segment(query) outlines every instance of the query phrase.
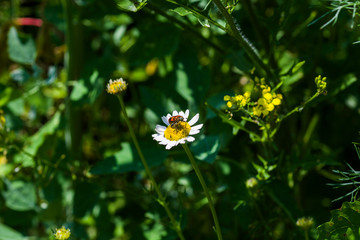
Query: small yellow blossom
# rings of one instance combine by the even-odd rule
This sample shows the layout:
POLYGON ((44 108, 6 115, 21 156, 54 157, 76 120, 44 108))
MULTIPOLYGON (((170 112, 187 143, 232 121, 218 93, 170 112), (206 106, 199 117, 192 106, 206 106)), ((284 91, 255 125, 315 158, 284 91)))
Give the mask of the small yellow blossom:
POLYGON ((229 95, 224 96, 224 101, 227 101, 227 107, 230 108, 235 105, 236 106, 239 108, 242 108, 246 106, 250 100, 250 92, 246 92, 242 95, 235 95, 234 97, 230 97, 229 95))
POLYGON ((313 218, 309 217, 302 217, 297 220, 296 225, 305 230, 309 229, 314 223, 314 222, 313 218))
POLYGON ((326 81, 327 78, 325 77, 321 77, 321 75, 319 75, 319 76, 315 78, 315 82, 317 87, 318 93, 326 93, 327 82, 326 81))
POLYGON ((159 64, 159 60, 156 58, 153 59, 147 63, 146 68, 145 66, 145 71, 148 76, 151 76, 155 74, 159 64))
POLYGON ((126 90, 127 89, 127 85, 126 81, 125 81, 121 78, 115 80, 114 81, 110 79, 109 83, 107 85, 107 92, 111 94, 116 94, 121 93, 121 92, 126 90))
POLYGON ((253 111, 254 115, 259 116, 259 118, 262 114, 264 117, 268 115, 270 111, 274 110, 274 105, 270 103, 269 105, 267 101, 267 100, 263 98, 259 98, 258 103, 257 101, 257 106, 253 107, 253 111))
POLYGON ((70 229, 66 229, 63 225, 63 227, 59 229, 56 229, 56 232, 54 234, 56 240, 67 240, 70 236, 71 232, 70 234, 70 229))

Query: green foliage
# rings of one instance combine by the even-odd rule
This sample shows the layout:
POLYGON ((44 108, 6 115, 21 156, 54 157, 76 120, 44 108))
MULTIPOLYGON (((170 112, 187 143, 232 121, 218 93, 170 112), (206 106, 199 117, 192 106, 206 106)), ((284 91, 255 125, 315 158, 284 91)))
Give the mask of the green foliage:
POLYGON ((329 239, 358 239, 358 163, 350 142, 358 141, 360 97, 358 75, 359 46, 352 44, 360 39, 356 22, 359 3, 355 1, 298 1, 166 0, 105 0, 41 1, 1 1, 0 9, 0 239, 55 239, 54 230, 63 227, 71 229, 70 240, 85 239, 177 239, 179 228, 186 239, 216 239, 215 226, 203 189, 182 146, 175 146, 169 150, 152 139, 156 125, 164 125, 161 118, 174 111, 190 110, 189 120, 199 112, 198 124, 204 124, 200 132, 194 135, 195 141, 188 144, 212 197, 224 239, 329 239), (107 82, 121 77, 128 83, 126 91, 122 92, 123 108, 116 96, 106 93, 107 82), (340 201, 356 201, 343 204, 342 210, 333 210, 331 221, 318 227, 318 235, 313 224, 328 221, 331 210, 339 207, 340 201), (143 160, 133 140, 134 135, 150 169, 144 167, 143 160), (305 228, 297 224, 297 219, 312 219, 305 228), (176 223, 169 218, 168 210, 172 213, 176 223), (125 109, 129 121, 122 115, 125 109))
POLYGON ((341 208, 336 210, 331 211, 331 220, 321 225, 317 228, 319 235, 318 239, 321 240, 347 239, 357 239, 360 237, 359 233, 360 227, 360 203, 356 201, 351 203, 347 202, 343 203, 341 208))

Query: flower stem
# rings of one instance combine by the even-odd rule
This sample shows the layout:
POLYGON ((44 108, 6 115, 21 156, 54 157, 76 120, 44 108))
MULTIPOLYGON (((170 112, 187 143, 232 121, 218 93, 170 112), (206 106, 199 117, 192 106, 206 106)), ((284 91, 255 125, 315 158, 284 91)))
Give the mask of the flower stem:
POLYGON ((121 106, 121 110, 124 118, 128 126, 131 137, 138 153, 141 161, 150 180, 157 194, 159 199, 158 200, 159 204, 164 208, 178 236, 180 240, 185 240, 185 239, 181 230, 180 224, 175 220, 175 218, 169 208, 165 198, 163 194, 162 194, 158 185, 155 180, 142 152, 131 124, 126 112, 125 105, 122 97, 119 93, 117 96, 119 100, 121 106))
MULTIPOLYGON (((263 62, 255 48, 245 36, 242 32, 239 26, 235 24, 233 17, 229 14, 227 10, 222 3, 221 0, 213 0, 213 1, 220 11, 224 17, 230 29, 229 28, 230 33, 240 44, 244 49, 245 51, 249 56, 258 70, 262 70, 265 71, 265 72, 268 77, 275 78, 275 77, 270 68, 263 62)), ((278 79, 274 79, 272 80, 276 80, 278 79)))
POLYGON ((218 239, 220 240, 224 239, 222 237, 221 230, 219 222, 214 206, 212 198, 210 194, 207 186, 202 175, 200 170, 187 144, 182 144, 183 147, 190 161, 201 184, 206 196, 208 200, 209 205, 213 218, 218 239))

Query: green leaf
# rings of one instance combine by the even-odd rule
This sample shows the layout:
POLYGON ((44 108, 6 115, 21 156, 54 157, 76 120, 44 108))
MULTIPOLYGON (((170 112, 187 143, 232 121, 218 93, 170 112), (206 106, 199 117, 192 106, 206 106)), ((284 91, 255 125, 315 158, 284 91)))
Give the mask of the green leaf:
POLYGON ((0 240, 21 240, 25 239, 22 235, 22 234, 7 226, 1 223, 0 224, 0 240))
POLYGON ((11 100, 11 95, 13 92, 13 88, 9 87, 7 87, 5 88, 0 90, 0 107, 4 105, 9 102, 10 98, 11 100))
POLYGON ((75 104, 79 105, 88 104, 93 104, 104 89, 103 83, 103 79, 99 78, 99 73, 96 69, 88 79, 81 79, 77 81, 74 83, 74 87, 71 93, 70 97, 71 101, 78 102, 75 104))
MULTIPOLYGON (((107 157, 103 160, 99 162, 91 169, 90 173, 95 174, 105 174, 124 173, 132 171, 139 171, 144 169, 143 165, 140 159, 135 147, 126 142, 121 143, 121 150, 107 157)), ((144 156, 149 166, 156 166, 161 164, 165 160, 167 156, 167 152, 163 149, 158 148, 154 147, 157 142, 143 142, 140 146, 144 156)))
POLYGON ((27 64, 33 64, 35 63, 36 53, 36 49, 34 40, 32 38, 28 38, 22 39, 20 38, 15 27, 11 27, 8 33, 8 37, 7 41, 8 47, 9 58, 14 61, 18 63, 27 64))
POLYGON ((123 10, 134 12, 136 12, 140 10, 146 5, 147 1, 140 1, 134 0, 136 1, 124 0, 116 0, 116 2, 119 8, 123 10))
POLYGON ((197 159, 204 161, 211 164, 214 163, 216 157, 220 147, 220 145, 218 136, 202 136, 201 138, 196 140, 191 146, 191 149, 197 159))
POLYGON ((332 216, 330 221, 318 226, 317 230, 319 235, 318 240, 327 240, 356 239, 360 239, 360 233, 359 235, 360 225, 360 202, 356 201, 357 202, 345 202, 340 209, 335 210, 331 211, 331 216, 332 216))
POLYGON ((329 84, 329 92, 331 92, 331 95, 334 96, 338 94, 340 92, 346 89, 351 86, 351 85, 357 81, 357 77, 354 74, 350 73, 345 76, 339 81, 334 83, 335 86, 330 86, 329 84))
POLYGON ((36 196, 35 187, 31 182, 15 181, 11 182, 6 179, 5 178, 5 183, 7 186, 7 191, 3 192, 3 197, 5 198, 5 202, 6 206, 13 210, 18 211, 24 211, 33 210, 36 206, 36 196))
POLYGON ((178 7, 174 9, 170 9, 170 11, 172 11, 180 15, 181 16, 185 16, 189 14, 193 14, 185 8, 181 7, 178 7))
POLYGON ((23 152, 21 152, 14 157, 15 164, 16 163, 20 163, 23 165, 21 166, 30 167, 34 167, 34 161, 32 156, 35 156, 38 150, 44 142, 46 138, 46 136, 54 134, 58 127, 60 122, 61 112, 57 111, 55 114, 50 121, 49 121, 33 135, 26 140, 24 145, 23 152))
POLYGON ((305 63, 305 61, 302 61, 298 63, 292 68, 292 73, 294 73, 298 71, 305 63))

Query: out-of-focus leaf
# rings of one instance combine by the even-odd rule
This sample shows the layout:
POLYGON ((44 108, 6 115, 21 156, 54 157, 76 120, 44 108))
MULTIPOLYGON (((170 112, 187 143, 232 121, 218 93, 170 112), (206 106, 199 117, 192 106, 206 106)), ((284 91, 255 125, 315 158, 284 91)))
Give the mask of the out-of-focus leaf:
POLYGON ((292 68, 292 73, 294 73, 298 71, 305 63, 305 61, 302 61, 298 63, 292 68))
POLYGON ((201 66, 196 58, 194 58, 193 53, 189 50, 183 50, 178 54, 177 59, 178 60, 176 68, 176 91, 190 103, 200 103, 204 98, 209 87, 210 83, 210 75, 209 71, 201 66))
POLYGON ((30 75, 25 69, 21 68, 18 68, 14 70, 10 73, 12 79, 17 82, 22 84, 26 82, 30 77, 30 75))
POLYGON ((360 225, 360 202, 356 201, 357 202, 344 202, 341 208, 336 210, 331 211, 331 220, 319 226, 317 229, 319 235, 318 240, 329 240, 356 239, 360 239, 360 233, 359 235, 360 225))
MULTIPOLYGON (((140 171, 144 168, 140 159, 137 153, 136 148, 128 143, 121 143, 121 150, 107 157, 103 160, 98 163, 89 171, 93 174, 106 174, 123 173, 133 171, 140 171)), ((167 153, 165 150, 155 147, 156 142, 144 142, 139 144, 143 152, 145 158, 149 166, 155 166, 159 165, 166 159, 167 153)))
POLYGON ((192 13, 185 8, 181 7, 178 7, 174 9, 170 9, 170 11, 172 11, 180 15, 181 16, 185 16, 189 14, 190 14, 192 13))
POLYGON ((13 181, 11 182, 7 180, 5 180, 8 190, 3 192, 3 197, 5 198, 5 202, 6 206, 13 210, 20 211, 24 211, 33 210, 36 206, 36 198, 35 187, 32 183, 28 182, 20 181, 13 181))
MULTIPOLYGON (((333 97, 334 96, 337 95, 339 92, 344 90, 349 87, 354 83, 357 81, 357 77, 354 74, 350 73, 352 74, 348 74, 341 79, 341 81, 333 84, 333 87, 332 87, 329 82, 329 91, 333 97)), ((328 80, 330 83, 329 79, 328 77, 328 80)))
POLYGON ((76 182, 75 185, 74 206, 73 210, 75 216, 80 218, 85 216, 86 214, 90 212, 97 203, 99 198, 100 198, 100 187, 92 183, 84 182, 76 182))
POLYGON ((73 91, 71 92, 70 99, 75 102, 79 105, 87 104, 91 104, 95 102, 98 96, 100 95, 104 88, 103 83, 103 79, 99 78, 99 74, 98 71, 94 71, 91 76, 87 80, 81 79, 75 82, 73 91))
POLYGON ((22 234, 7 226, 1 223, 0 224, 0 240, 23 240, 25 239, 22 234))
POLYGON ((216 136, 204 136, 199 139, 198 139, 191 145, 191 149, 197 159, 204 161, 211 164, 214 162, 220 147, 219 138, 216 136))
POLYGON ((143 104, 149 108, 158 115, 158 119, 160 120, 161 116, 166 115, 166 114, 171 112, 176 109, 179 109, 179 105, 175 104, 169 97, 171 96, 166 96, 164 92, 160 90, 147 87, 141 85, 140 90, 141 99, 143 103, 143 104))
POLYGON ((137 0, 133 1, 127 0, 116 0, 116 2, 119 8, 123 10, 134 12, 136 12, 143 8, 146 5, 147 1, 145 0, 137 0))
POLYGON ((9 58, 14 61, 18 63, 27 64, 31 64, 35 63, 36 53, 36 49, 34 40, 32 38, 22 39, 19 36, 15 27, 11 27, 8 33, 8 37, 7 41, 8 47, 9 58))
POLYGON ((18 153, 14 158, 14 162, 22 164, 22 166, 34 166, 34 161, 32 157, 32 156, 36 156, 36 154, 38 150, 43 143, 46 138, 46 136, 54 134, 59 125, 60 122, 61 112, 56 112, 55 114, 50 121, 49 121, 33 135, 26 140, 24 145, 23 152, 18 153))
POLYGON ((10 100, 12 92, 13 92, 13 89, 11 87, 1 88, 0 86, 0 107, 4 105, 10 100))

